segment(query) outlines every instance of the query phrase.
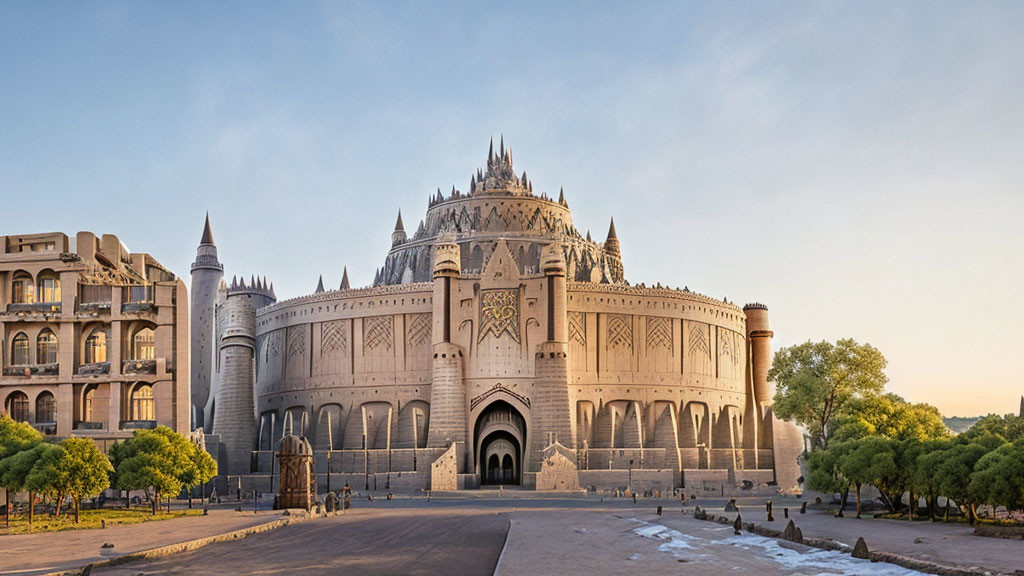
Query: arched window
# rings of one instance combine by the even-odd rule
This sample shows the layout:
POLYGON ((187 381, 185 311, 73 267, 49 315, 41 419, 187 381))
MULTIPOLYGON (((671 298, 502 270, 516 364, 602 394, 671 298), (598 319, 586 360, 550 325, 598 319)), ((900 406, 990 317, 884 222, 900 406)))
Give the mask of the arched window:
POLYGON ((86 340, 85 349, 85 364, 101 363, 107 361, 107 337, 104 328, 96 328, 90 334, 86 340))
POLYGON ((18 366, 31 364, 30 359, 29 339, 24 333, 20 333, 14 337, 12 344, 12 365, 18 366))
POLYGON ((61 303, 61 289, 59 277, 51 270, 40 273, 38 280, 38 290, 39 302, 44 303, 61 303))
POLYGON ((27 422, 29 418, 29 401, 27 395, 22 392, 18 391, 13 393, 8 397, 7 406, 8 413, 13 420, 20 422, 27 422))
POLYGON ((52 364, 57 363, 57 359, 58 341, 56 335, 47 328, 37 337, 37 364, 52 364))
POLYGON ((133 391, 131 397, 131 412, 133 420, 155 420, 155 407, 152 386, 147 384, 140 384, 133 391))
POLYGON ((134 334, 132 346, 132 360, 151 360, 155 359, 155 334, 152 328, 143 328, 134 334))
POLYGON ((37 398, 36 403, 36 423, 55 423, 57 419, 55 398, 51 392, 41 392, 37 398))
POLYGON ((81 420, 86 421, 93 421, 93 408, 96 389, 95 386, 87 388, 83 396, 82 409, 82 416, 81 420))
POLYGON ((12 303, 19 304, 29 304, 34 303, 34 285, 32 277, 28 274, 24 272, 18 272, 15 276, 12 285, 12 303))

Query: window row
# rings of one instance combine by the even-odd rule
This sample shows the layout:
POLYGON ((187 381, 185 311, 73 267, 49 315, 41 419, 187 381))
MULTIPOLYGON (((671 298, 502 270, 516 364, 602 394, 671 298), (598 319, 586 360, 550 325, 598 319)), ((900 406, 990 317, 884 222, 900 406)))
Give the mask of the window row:
MULTIPOLYGON (((152 385, 142 383, 135 386, 130 394, 129 409, 129 420, 140 421, 156 421, 155 402, 152 385)), ((25 392, 15 391, 9 395, 5 403, 5 411, 15 421, 31 423, 30 400, 25 392)), ((53 394, 49 392, 42 392, 37 397, 35 403, 35 424, 52 424, 57 422, 57 405, 53 394)), ((94 410, 95 399, 97 388, 94 386, 87 389, 82 398, 80 420, 89 422, 96 421, 94 410)))
MULTIPOLYGON (((85 341, 83 364, 108 362, 108 329, 97 327, 90 332, 85 341)), ((144 327, 135 332, 131 339, 129 354, 129 360, 155 360, 155 332, 152 328, 144 327)), ((50 329, 44 329, 36 339, 36 364, 53 364, 58 362, 58 338, 50 329)), ((33 364, 31 356, 31 343, 29 338, 23 331, 12 338, 11 366, 20 366, 33 364)))
POLYGON ((61 302, 61 283, 56 273, 51 271, 42 271, 34 281, 32 276, 26 272, 17 272, 13 280, 11 294, 11 302, 15 304, 56 303, 61 302))

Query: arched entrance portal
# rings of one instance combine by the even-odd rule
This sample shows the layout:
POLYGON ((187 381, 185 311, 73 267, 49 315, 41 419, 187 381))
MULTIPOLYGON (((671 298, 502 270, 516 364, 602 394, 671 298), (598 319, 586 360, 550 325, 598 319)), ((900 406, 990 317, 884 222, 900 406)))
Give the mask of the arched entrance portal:
POLYGON ((476 450, 476 468, 482 485, 519 485, 522 480, 523 451, 526 438, 526 427, 524 418, 513 406, 503 401, 496 401, 487 407, 479 416, 475 428, 474 442, 476 450))

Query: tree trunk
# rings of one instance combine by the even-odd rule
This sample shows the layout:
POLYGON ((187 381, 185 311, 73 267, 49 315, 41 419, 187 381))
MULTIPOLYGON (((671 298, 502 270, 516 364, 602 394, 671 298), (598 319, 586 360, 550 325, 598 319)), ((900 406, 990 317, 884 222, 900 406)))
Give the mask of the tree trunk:
POLYGON ((974 526, 976 522, 976 512, 975 505, 972 503, 967 506, 969 520, 970 526, 974 526))
POLYGON ((74 505, 74 520, 77 525, 80 520, 80 498, 76 497, 73 499, 74 505))
POLYGON ((913 519, 916 499, 913 490, 908 490, 908 520, 912 521, 913 519))
POLYGON ((35 496, 34 492, 29 492, 29 508, 28 513, 29 525, 30 529, 33 523, 34 515, 34 496, 35 496))
POLYGON ((858 482, 855 484, 856 488, 856 518, 861 518, 861 505, 862 501, 861 496, 861 484, 862 483, 858 482))
POLYGON ((58 494, 55 499, 55 517, 59 519, 62 506, 62 501, 63 501, 62 497, 58 494))
POLYGON ((847 487, 842 493, 841 503, 840 508, 835 517, 844 517, 844 511, 846 507, 848 502, 849 488, 847 487))
POLYGON ((5 518, 6 525, 9 529, 10 523, 10 512, 12 503, 10 496, 10 490, 5 488, 6 500, 6 520, 5 518))
POLYGON ((159 501, 159 493, 155 493, 152 502, 153 507, 152 508, 152 515, 156 516, 159 505, 158 503, 159 501))

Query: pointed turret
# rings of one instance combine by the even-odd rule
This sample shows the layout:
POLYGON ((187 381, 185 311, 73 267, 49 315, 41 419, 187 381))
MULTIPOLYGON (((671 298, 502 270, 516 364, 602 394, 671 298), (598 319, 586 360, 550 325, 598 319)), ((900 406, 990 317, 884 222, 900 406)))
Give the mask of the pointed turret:
POLYGON ((560 192, 559 194, 558 203, 564 205, 565 203, 564 192, 564 188, 560 186, 560 192))
POLYGON ((614 222, 614 217, 611 220, 607 238, 604 245, 605 250, 611 253, 618 254, 620 253, 620 249, 619 240, 618 240, 614 222))
POLYGON ((401 211, 399 210, 395 228, 392 235, 392 245, 393 247, 405 242, 407 238, 402 218, 401 211))
POLYGON ((591 234, 589 230, 589 228, 586 233, 586 241, 588 242, 592 242, 591 234))
POLYGON ((201 240, 200 244, 203 245, 214 245, 214 244, 209 217, 209 213, 207 210, 205 221, 204 229, 201 240))
POLYGON ((493 144, 493 136, 490 141, 488 156, 488 165, 490 165, 493 161, 494 156, 493 149, 494 149, 493 144))
POLYGON ((500 156, 503 160, 506 157, 504 144, 503 139, 503 133, 500 137, 500 156))
POLYGON ((349 290, 350 286, 349 277, 347 271, 347 265, 343 271, 343 276, 340 287, 340 290, 349 290))
POLYGON ((325 292, 322 275, 320 275, 315 293, 321 293, 325 292))

